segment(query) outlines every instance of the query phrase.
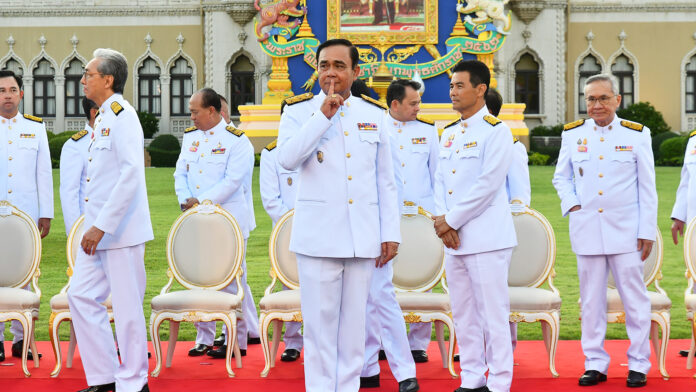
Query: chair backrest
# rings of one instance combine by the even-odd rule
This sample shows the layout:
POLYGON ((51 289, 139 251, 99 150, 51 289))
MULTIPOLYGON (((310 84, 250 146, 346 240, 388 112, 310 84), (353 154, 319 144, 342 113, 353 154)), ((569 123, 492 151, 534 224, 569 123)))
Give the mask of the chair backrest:
MULTIPOLYGON (((650 286, 655 280, 660 272, 663 260, 663 240, 660 232, 658 228, 657 233, 657 237, 650 254, 643 264, 644 268, 644 282, 646 286, 650 286)), ((614 278, 610 270, 608 277, 608 287, 614 289, 616 286, 614 278)))
POLYGON ((284 285, 291 289, 299 289, 299 276, 296 257, 295 253, 289 250, 290 239, 294 214, 294 210, 290 210, 283 215, 278 221, 272 231, 269 243, 269 252, 271 267, 271 276, 275 275, 284 285))
POLYGON ((0 287, 7 287, 20 288, 26 286, 32 279, 35 286, 39 271, 39 264, 41 256, 41 240, 37 226, 31 217, 8 202, 3 200, 0 204, 0 248, 3 254, 0 258, 0 287))
POLYGON ((200 204, 182 213, 173 224, 170 230, 167 241, 167 257, 171 276, 184 287, 188 289, 204 289, 219 290, 229 285, 241 272, 241 267, 244 254, 244 241, 242 233, 234 217, 221 207, 206 200, 200 204))
POLYGON ((403 215, 401 219, 401 233, 402 241, 399 247, 398 254, 393 261, 393 284, 396 291, 423 292, 429 290, 440 282, 444 273, 444 247, 442 241, 437 237, 434 227, 431 214, 419 207, 419 214, 403 215))
POLYGON ((684 250, 683 250, 686 267, 686 275, 689 280, 687 291, 687 294, 691 294, 693 288, 696 283, 696 217, 689 222, 689 223, 685 231, 683 240, 684 244, 684 250))
POLYGON ((518 244, 513 251, 508 276, 508 285, 512 287, 538 287, 547 280, 554 267, 556 253, 555 236, 552 226, 546 218, 536 210, 527 207, 521 212, 513 212, 513 218, 518 244))
POLYGON ((68 235, 66 246, 66 252, 69 271, 67 275, 72 276, 72 272, 74 269, 75 262, 77 258, 78 253, 81 249, 81 240, 83 236, 85 231, 84 223, 85 219, 83 214, 76 221, 73 225, 68 235))

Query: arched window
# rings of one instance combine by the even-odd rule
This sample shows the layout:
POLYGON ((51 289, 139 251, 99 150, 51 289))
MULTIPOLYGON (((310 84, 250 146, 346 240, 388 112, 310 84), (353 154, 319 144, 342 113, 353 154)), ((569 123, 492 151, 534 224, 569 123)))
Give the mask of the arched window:
POLYGON ((65 113, 66 117, 80 117, 84 114, 81 111, 81 100, 84 94, 80 81, 84 70, 82 62, 77 59, 73 59, 69 64, 65 71, 65 113))
POLYGON ((617 78, 619 85, 619 93, 622 97, 620 108, 625 108, 634 103, 634 77, 633 79, 634 68, 627 56, 620 54, 615 60, 611 67, 612 74, 617 78))
POLYGON ((686 95, 685 99, 686 105, 685 104, 686 113, 696 113, 696 55, 690 58, 690 62, 686 66, 686 85, 685 87, 686 95))
POLYGON ((601 67, 599 63, 596 58, 592 55, 587 55, 580 64, 578 68, 579 79, 578 80, 578 112, 583 114, 587 113, 586 103, 584 99, 584 89, 586 80, 591 76, 601 73, 601 67))
POLYGON ((192 82, 192 70, 185 58, 179 58, 171 69, 171 114, 174 116, 179 116, 188 115, 188 101, 192 94, 193 87, 192 82))
POLYGON ((539 65, 531 55, 528 53, 520 57, 519 61, 515 65, 515 102, 526 103, 525 114, 536 114, 540 113, 540 98, 539 65))
POLYGON ((254 65, 250 62, 249 58, 244 55, 240 55, 230 67, 230 91, 231 95, 230 110, 232 116, 240 116, 238 105, 255 104, 255 92, 254 65))
POLYGON ((138 109, 141 111, 148 112, 154 115, 161 115, 161 99, 160 76, 160 69, 156 62, 151 58, 147 58, 138 70, 138 109))
POLYGON ((55 88, 55 84, 54 80, 55 70, 47 60, 43 59, 38 62, 33 74, 34 82, 33 86, 34 94, 34 115, 42 117, 53 117, 56 113, 55 88))
MULTIPOLYGON (((23 75, 23 70, 19 62, 14 59, 9 59, 5 64, 2 70, 9 70, 14 72, 16 76, 22 77, 23 75)), ((23 113, 24 112, 23 107, 23 98, 20 102, 19 107, 19 111, 23 113)))

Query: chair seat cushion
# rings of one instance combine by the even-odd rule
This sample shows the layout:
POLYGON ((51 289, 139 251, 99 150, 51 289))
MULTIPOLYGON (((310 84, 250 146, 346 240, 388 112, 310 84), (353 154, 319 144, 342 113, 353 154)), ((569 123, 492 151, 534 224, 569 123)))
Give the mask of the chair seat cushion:
MULTIPOLYGON (((69 306, 67 293, 60 293, 53 296, 50 301, 51 312, 58 312, 69 311, 69 306)), ((111 296, 109 296, 103 304, 109 310, 113 309, 112 308, 111 296)))
POLYGON ((510 312, 545 312, 553 310, 560 310, 562 301, 559 295, 547 289, 528 287, 509 287, 510 307, 510 312))
POLYGON ((228 312, 232 312, 241 308, 241 299, 236 295, 214 290, 205 290, 194 289, 190 290, 181 290, 159 295, 153 298, 151 302, 152 311, 172 311, 176 312, 187 311, 228 312))
POLYGON ((0 312, 17 311, 30 311, 38 313, 40 302, 40 297, 35 293, 28 290, 16 288, 0 287, 0 312))
POLYGON ((301 289, 295 290, 286 290, 275 292, 265 296, 260 300, 259 305, 260 310, 265 311, 289 311, 287 312, 301 311, 301 296, 300 298, 301 289))
MULTIPOLYGON (((671 308, 671 300, 665 295, 658 293, 659 292, 648 291, 648 295, 651 303, 651 312, 670 310, 671 308)), ((625 312, 618 290, 614 289, 607 289, 607 312, 613 313, 616 312, 625 312)))
POLYGON ((451 312, 451 307, 448 294, 440 293, 434 293, 402 292, 396 292, 396 298, 403 312, 404 311, 432 311, 451 312))
POLYGON ((685 304, 687 311, 692 312, 696 311, 696 294, 691 294, 685 295, 685 304))

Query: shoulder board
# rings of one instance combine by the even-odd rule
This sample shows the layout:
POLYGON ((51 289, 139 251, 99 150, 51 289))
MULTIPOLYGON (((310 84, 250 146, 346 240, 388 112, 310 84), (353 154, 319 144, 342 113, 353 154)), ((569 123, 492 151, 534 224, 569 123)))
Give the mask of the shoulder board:
POLYGON ((284 101, 287 106, 291 105, 311 99, 314 95, 310 92, 302 94, 287 98, 284 101))
POLYGON ((692 131, 689 136, 689 138, 690 138, 696 135, 696 130, 694 131, 692 131))
POLYGON ((84 137, 84 136, 88 134, 88 132, 87 130, 83 130, 78 132, 77 132, 71 136, 71 139, 75 141, 77 141, 84 137))
POLYGON ((513 144, 519 142, 519 139, 515 137, 513 137, 513 144))
POLYGON ((245 132, 241 130, 232 126, 227 125, 226 130, 238 137, 241 137, 244 133, 245 132))
POLYGON ((117 115, 117 116, 124 110, 123 108, 118 102, 114 101, 110 106, 115 115, 117 115))
POLYGON ((644 126, 641 124, 625 120, 623 120, 619 123, 624 127, 635 131, 641 132, 643 130, 644 126))
POLYGON ((184 132, 187 133, 192 132, 198 129, 196 128, 198 127, 193 126, 192 127, 186 128, 184 132))
POLYGON ((40 123, 44 122, 43 121, 42 118, 27 114, 22 115, 27 119, 33 121, 40 123))
POLYGON ((567 131, 578 127, 584 124, 585 120, 586 119, 581 119, 576 121, 575 121, 564 125, 564 131, 567 131))
POLYGON ((485 115, 483 118, 486 122, 493 126, 496 126, 502 122, 502 121, 495 117, 491 115, 485 115))
POLYGON ((369 96, 365 95, 366 94, 361 94, 361 98, 369 103, 370 103, 382 109, 388 109, 388 106, 384 103, 374 99, 369 96))
POLYGON ((451 122, 444 126, 446 127, 442 128, 445 129, 457 124, 461 121, 461 118, 458 119, 451 122))
POLYGON ((277 139, 269 143, 265 148, 266 150, 271 151, 276 148, 277 144, 277 139))
POLYGON ((435 124, 434 121, 431 120, 420 116, 417 116, 417 121, 419 121, 429 125, 433 125, 435 124))

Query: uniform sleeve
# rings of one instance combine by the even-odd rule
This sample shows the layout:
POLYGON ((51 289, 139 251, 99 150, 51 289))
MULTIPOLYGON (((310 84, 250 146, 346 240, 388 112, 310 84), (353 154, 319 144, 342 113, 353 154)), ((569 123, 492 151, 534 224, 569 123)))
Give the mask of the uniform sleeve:
POLYGON ((431 134, 428 138, 431 140, 428 161, 428 166, 430 177, 430 184, 434 187, 435 182, 435 178, 439 156, 439 143, 437 129, 434 125, 431 127, 431 134))
POLYGON ((433 186, 433 190, 436 213, 436 215, 444 215, 447 211, 444 181, 444 176, 442 170, 442 166, 439 162, 440 144, 437 144, 438 150, 435 158, 438 162, 435 173, 435 181, 433 186))
POLYGON ((184 204, 188 198, 192 198, 192 194, 188 186, 188 173, 187 164, 183 158, 187 147, 186 139, 184 136, 184 140, 182 143, 182 148, 176 164, 175 170, 173 175, 175 180, 174 182, 176 195, 179 203, 184 204))
POLYGON ((244 189, 245 197, 247 198, 249 221, 249 230, 251 231, 256 228, 256 224, 254 207, 253 194, 252 189, 254 165, 255 165, 255 159, 254 148, 249 138, 245 134, 241 136, 252 150, 247 171, 247 175, 245 181, 244 189))
POLYGON ((380 141, 377 150, 376 164, 378 197, 380 220, 380 228, 381 242, 401 242, 400 228, 399 201, 399 197, 397 187, 395 183, 394 164, 394 156, 391 148, 390 137, 383 126, 380 135, 380 141))
POLYGON ((73 225, 80 215, 80 203, 79 196, 83 167, 83 161, 76 142, 69 138, 64 144, 61 151, 60 164, 60 179, 59 192, 65 227, 67 235, 69 233, 73 225))
MULTIPOLYGON (((298 110, 292 110, 292 107, 288 107, 283 114, 279 125, 278 150, 278 161, 281 166, 288 170, 296 170, 314 151, 317 147, 321 136, 331 127, 331 121, 318 109, 313 113, 309 119, 303 119, 298 116, 298 110)), ((306 105, 311 103, 301 103, 298 105, 306 105)))
POLYGON ((472 187, 468 189, 462 198, 458 200, 446 215, 445 219, 449 226, 457 230, 486 210, 495 197, 499 189, 504 186, 506 176, 510 165, 512 149, 510 129, 505 126, 498 126, 493 128, 492 132, 485 144, 481 166, 481 170, 472 187))
POLYGON ((526 149, 521 142, 515 142, 513 145, 513 157, 507 177, 510 191, 510 201, 515 200, 521 201, 524 205, 529 206, 531 202, 531 192, 527 154, 526 149))
POLYGON ((283 214, 284 214, 290 209, 282 202, 280 188, 279 177, 275 160, 274 152, 264 149, 261 154, 259 181, 260 192, 263 207, 270 217, 273 222, 277 222, 283 214))
POLYGON ((52 175, 52 167, 50 153, 47 136, 45 129, 45 124, 40 124, 43 129, 40 137, 36 171, 38 197, 39 199, 39 218, 48 218, 52 219, 54 215, 53 184, 52 175))
POLYGON ((577 205, 581 205, 576 193, 573 174, 573 169, 571 159, 571 151, 569 141, 566 130, 562 136, 562 142, 557 163, 552 182, 557 191, 558 195, 561 200, 562 215, 566 216, 571 208, 577 205))
POLYGON ((657 218, 658 198, 656 188, 654 162, 650 132, 648 128, 644 127, 639 145, 639 150, 636 156, 637 161, 638 187, 639 217, 638 238, 655 241, 657 234, 657 218))
MULTIPOLYGON (((690 177, 686 164, 686 154, 694 147, 688 146, 685 153, 684 163, 681 170, 680 182, 676 192, 676 196, 675 201, 671 215, 671 219, 677 219, 683 222, 687 222, 688 187, 689 187, 690 177)), ((691 139, 688 143, 691 144, 691 139)))
POLYGON ((399 209, 399 213, 402 214, 403 204, 404 199, 405 201, 404 191, 404 187, 403 172, 401 168, 399 156, 399 150, 396 146, 398 144, 393 136, 387 135, 390 140, 390 146, 392 162, 392 166, 394 173, 394 179, 397 191, 397 205, 399 209))
POLYGON ((229 154, 226 169, 222 180, 214 186, 198 196, 199 201, 210 200, 214 203, 221 203, 226 200, 242 187, 245 186, 245 182, 248 175, 248 169, 249 161, 253 156, 253 147, 248 143, 246 143, 242 140, 236 140, 229 154))

